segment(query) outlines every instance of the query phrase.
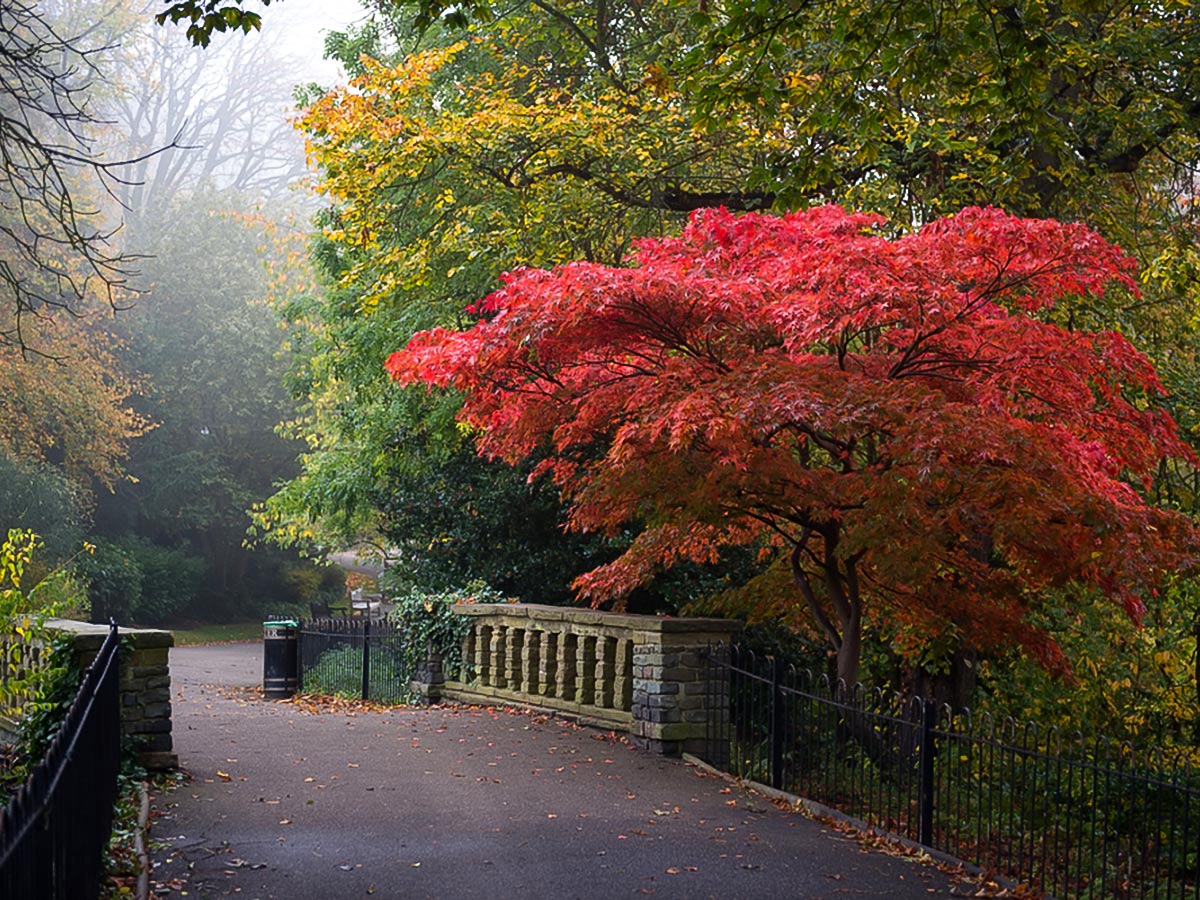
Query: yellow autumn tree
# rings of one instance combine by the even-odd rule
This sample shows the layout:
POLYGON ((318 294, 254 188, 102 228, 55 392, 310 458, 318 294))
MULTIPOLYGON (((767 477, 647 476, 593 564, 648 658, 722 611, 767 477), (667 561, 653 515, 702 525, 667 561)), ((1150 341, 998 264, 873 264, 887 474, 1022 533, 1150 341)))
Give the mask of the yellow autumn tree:
MULTIPOLYGON (((581 2, 548 9, 533 3, 453 41, 432 29, 413 52, 388 53, 386 46, 413 46, 412 31, 386 35, 370 28, 331 40, 354 77, 350 83, 314 97, 300 119, 319 192, 328 202, 314 256, 328 293, 288 305, 289 319, 309 323, 305 361, 296 379, 308 402, 298 429, 309 442, 301 474, 285 484, 260 513, 259 523, 284 539, 379 530, 388 542, 422 548, 424 559, 467 546, 482 521, 496 534, 514 534, 534 521, 549 522, 547 532, 521 546, 560 545, 552 509, 534 504, 518 475, 486 473, 471 451, 471 438, 453 425, 454 399, 396 391, 381 374, 386 355, 422 327, 466 321, 465 307, 497 285, 501 272, 523 266, 550 266, 576 258, 621 265, 634 236, 664 234, 680 227, 692 209, 717 205, 740 210, 770 207, 774 197, 755 188, 750 174, 765 149, 785 147, 788 138, 743 109, 718 129, 694 126, 691 102, 664 60, 689 39, 681 2, 651 4, 581 2), (432 504, 441 485, 446 491, 436 505, 462 508, 460 518, 435 524, 408 513, 432 504)), ((520 593, 506 566, 463 553, 455 578, 489 577, 510 593, 520 593)), ((572 562, 559 559, 552 567, 565 586, 572 562)))
POLYGON ((46 461, 59 465, 86 496, 94 479, 109 489, 123 474, 122 462, 132 439, 146 432, 151 424, 132 407, 131 398, 138 384, 124 372, 117 355, 117 339, 106 330, 102 314, 95 312, 80 315, 25 319, 24 326, 39 351, 30 353, 13 344, 0 344, 0 449, 15 458, 46 461))

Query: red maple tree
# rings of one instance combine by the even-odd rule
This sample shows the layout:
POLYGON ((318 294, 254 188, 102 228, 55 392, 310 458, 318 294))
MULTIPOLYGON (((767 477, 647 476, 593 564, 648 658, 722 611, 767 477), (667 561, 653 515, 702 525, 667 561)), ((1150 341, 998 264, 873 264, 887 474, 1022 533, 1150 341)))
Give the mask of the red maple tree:
POLYGON ((437 329, 419 334, 387 363, 394 379, 455 387, 465 395, 460 419, 479 430, 479 452, 514 463, 536 453, 569 504, 571 528, 615 533, 633 526, 637 536, 620 558, 577 579, 578 592, 596 602, 618 598, 680 559, 712 563, 731 545, 749 545, 789 562, 797 593, 836 652, 839 678, 856 680, 865 617, 884 617, 925 639, 944 634, 970 646, 1019 643, 1051 667, 1064 664, 1052 640, 1029 624, 1029 611, 1049 592, 1075 582, 1101 588, 1137 619, 1164 570, 1190 565, 1197 540, 1191 519, 1147 503, 1140 492, 1164 457, 1191 458, 1160 398, 1163 390, 1150 362, 1119 334, 1070 331, 1048 321, 1045 312, 1062 299, 1133 288, 1131 260, 1084 226, 1014 218, 994 209, 969 209, 895 240, 884 235, 880 217, 827 207, 780 217, 709 210, 696 214, 680 238, 641 241, 630 269, 575 262, 552 271, 518 270, 476 308, 485 317, 466 333, 437 329))

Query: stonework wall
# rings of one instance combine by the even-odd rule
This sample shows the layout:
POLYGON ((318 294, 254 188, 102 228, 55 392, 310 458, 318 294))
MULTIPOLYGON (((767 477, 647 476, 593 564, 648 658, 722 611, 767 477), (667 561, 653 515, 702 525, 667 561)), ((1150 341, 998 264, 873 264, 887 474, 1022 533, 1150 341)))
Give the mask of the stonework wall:
POLYGON ((667 755, 703 752, 709 718, 727 715, 728 710, 709 709, 707 655, 708 647, 729 641, 736 627, 733 623, 698 619, 663 619, 663 628, 638 632, 633 651, 633 690, 632 703, 633 721, 630 732, 637 743, 667 755))
MULTIPOLYGON (((172 768, 179 763, 173 751, 170 682, 168 655, 173 642, 173 634, 162 630, 121 628, 119 632, 124 644, 119 654, 121 667, 120 679, 122 736, 139 742, 143 764, 152 769, 172 768)), ((52 630, 72 635, 78 664, 84 669, 94 659, 108 631, 107 626, 53 618, 47 624, 52 630)))
POLYGON ((470 703, 493 702, 518 704, 556 711, 592 725, 627 731, 636 743, 666 755, 701 751, 710 717, 728 716, 727 709, 708 709, 706 655, 709 646, 729 641, 738 624, 722 620, 657 617, 528 604, 459 604, 454 611, 473 620, 464 648, 467 672, 445 672, 430 670, 429 682, 413 683, 429 701, 441 696, 470 703))

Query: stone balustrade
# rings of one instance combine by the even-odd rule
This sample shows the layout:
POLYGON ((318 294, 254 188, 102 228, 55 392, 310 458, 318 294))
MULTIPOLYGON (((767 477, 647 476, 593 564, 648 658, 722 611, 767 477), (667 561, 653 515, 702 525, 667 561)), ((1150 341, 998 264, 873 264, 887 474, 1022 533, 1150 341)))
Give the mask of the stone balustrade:
MULTIPOLYGON (((709 710, 706 694, 705 654, 709 645, 728 640, 738 624, 716 619, 669 618, 529 604, 459 604, 454 611, 472 620, 464 646, 464 671, 447 673, 444 683, 421 686, 432 700, 439 695, 461 702, 528 706, 566 714, 586 724, 629 732, 637 743, 668 755, 700 750, 710 715, 728 715, 724 708, 709 710)), ((427 669, 434 680, 442 675, 436 663, 427 669)))

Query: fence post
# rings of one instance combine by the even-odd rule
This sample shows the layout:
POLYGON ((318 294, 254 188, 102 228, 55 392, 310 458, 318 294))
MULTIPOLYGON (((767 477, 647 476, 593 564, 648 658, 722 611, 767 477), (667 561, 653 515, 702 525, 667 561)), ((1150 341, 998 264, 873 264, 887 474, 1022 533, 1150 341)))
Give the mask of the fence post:
POLYGON ((298 619, 297 630, 296 661, 297 693, 304 693, 304 637, 306 624, 303 619, 298 619))
POLYGON ((370 618, 365 618, 363 626, 363 646, 361 699, 364 701, 369 701, 370 661, 370 618))
POLYGON ((771 692, 771 723, 770 727, 771 761, 770 773, 771 787, 780 790, 783 786, 783 763, 785 736, 785 699, 782 688, 784 669, 784 661, 779 657, 772 657, 771 692))
POLYGON ((922 703, 922 711, 919 768, 919 826, 918 843, 931 848, 933 842, 934 770, 934 732, 937 716, 937 703, 926 698, 922 703))

